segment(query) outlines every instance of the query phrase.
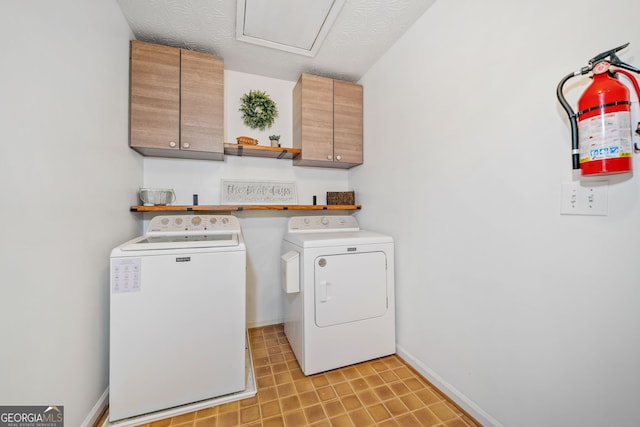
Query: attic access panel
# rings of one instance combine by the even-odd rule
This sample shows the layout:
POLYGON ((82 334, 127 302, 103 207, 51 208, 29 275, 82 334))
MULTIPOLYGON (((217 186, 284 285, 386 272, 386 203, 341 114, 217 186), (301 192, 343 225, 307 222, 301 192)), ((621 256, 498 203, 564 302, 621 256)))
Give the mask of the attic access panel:
POLYGON ((341 10, 346 0, 237 0, 237 10, 236 39, 242 41, 288 52, 311 57, 315 56, 341 10))

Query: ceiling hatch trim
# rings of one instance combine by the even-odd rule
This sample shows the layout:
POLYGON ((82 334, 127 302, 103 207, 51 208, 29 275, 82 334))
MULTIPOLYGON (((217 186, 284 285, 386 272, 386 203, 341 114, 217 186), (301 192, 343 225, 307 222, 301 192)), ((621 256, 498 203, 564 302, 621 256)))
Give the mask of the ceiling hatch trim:
POLYGON ((347 0, 269 0, 237 0, 236 40, 314 58, 347 0))

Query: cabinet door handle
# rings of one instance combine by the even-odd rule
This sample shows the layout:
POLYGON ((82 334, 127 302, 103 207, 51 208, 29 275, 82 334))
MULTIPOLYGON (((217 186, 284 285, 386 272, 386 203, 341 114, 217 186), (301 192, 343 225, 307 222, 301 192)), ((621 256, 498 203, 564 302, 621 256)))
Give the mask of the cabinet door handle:
POLYGON ((182 147, 186 149, 187 149, 191 146, 190 145, 189 143, 186 143, 182 144, 182 147))
POLYGON ((170 144, 168 145, 172 148, 175 148, 177 144, 175 143, 177 142, 172 141, 168 143, 170 144))
POLYGON ((339 155, 337 155, 336 158, 337 161, 340 161, 341 160, 341 156, 339 155))
POLYGON ((328 155, 327 158, 327 160, 332 160, 333 156, 332 155, 328 155))

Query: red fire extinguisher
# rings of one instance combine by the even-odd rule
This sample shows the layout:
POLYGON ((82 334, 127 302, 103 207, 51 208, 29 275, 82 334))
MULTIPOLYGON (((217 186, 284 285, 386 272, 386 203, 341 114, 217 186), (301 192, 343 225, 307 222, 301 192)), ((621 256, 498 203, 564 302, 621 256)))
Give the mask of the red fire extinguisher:
MULTIPOLYGON (((623 62, 617 57, 616 52, 628 46, 629 43, 597 55, 589 61, 589 65, 564 77, 557 87, 557 97, 570 118, 572 133, 572 147, 573 169, 580 169, 582 175, 603 175, 630 172, 632 168, 632 154, 634 149, 632 129, 630 92, 626 86, 618 80, 618 74, 622 74, 631 81, 639 100, 640 98, 640 87, 635 77, 625 69, 640 74, 640 70, 623 62), (576 114, 563 96, 563 86, 570 78, 591 72, 593 80, 578 101, 578 111, 576 114)), ((640 121, 634 131, 640 136, 640 121)))

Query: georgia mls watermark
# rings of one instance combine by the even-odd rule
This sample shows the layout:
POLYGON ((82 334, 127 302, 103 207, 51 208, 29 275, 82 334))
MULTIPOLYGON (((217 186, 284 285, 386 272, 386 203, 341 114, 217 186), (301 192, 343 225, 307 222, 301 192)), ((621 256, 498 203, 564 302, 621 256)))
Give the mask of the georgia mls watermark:
POLYGON ((64 406, 0 406, 0 427, 64 427, 64 406))

